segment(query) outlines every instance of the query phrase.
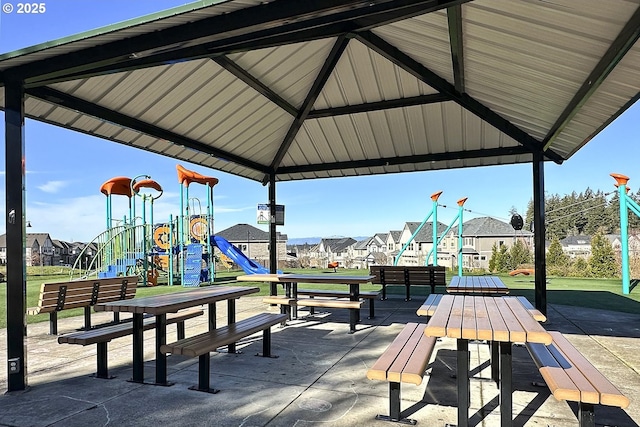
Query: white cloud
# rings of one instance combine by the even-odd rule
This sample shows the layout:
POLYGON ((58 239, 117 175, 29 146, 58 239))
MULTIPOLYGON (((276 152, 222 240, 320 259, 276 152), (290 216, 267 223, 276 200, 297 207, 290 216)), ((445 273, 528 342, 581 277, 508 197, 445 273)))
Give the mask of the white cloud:
POLYGON ((58 193, 58 192, 69 184, 69 182, 65 181, 48 181, 48 182, 42 185, 36 187, 39 189, 44 192, 53 194, 58 193))

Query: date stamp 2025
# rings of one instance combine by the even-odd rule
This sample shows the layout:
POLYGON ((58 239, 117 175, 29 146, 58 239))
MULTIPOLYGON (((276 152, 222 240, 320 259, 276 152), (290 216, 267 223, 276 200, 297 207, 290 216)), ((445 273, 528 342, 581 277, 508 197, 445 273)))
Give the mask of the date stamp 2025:
POLYGON ((19 3, 2 2, 1 8, 3 13, 8 14, 42 14, 46 13, 47 8, 45 2, 19 3))

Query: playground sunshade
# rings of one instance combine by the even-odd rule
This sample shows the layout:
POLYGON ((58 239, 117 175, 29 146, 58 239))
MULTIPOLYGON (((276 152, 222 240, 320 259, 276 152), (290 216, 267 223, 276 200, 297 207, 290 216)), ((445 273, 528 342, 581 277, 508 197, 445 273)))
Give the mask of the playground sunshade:
POLYGON ((272 175, 279 181, 458 168, 531 162, 535 152, 558 164, 566 160, 637 100, 640 89, 640 12, 638 2, 622 0, 478 0, 474 1, 346 0, 251 0, 217 1, 206 0, 0 56, 0 104, 4 109, 4 87, 12 78, 25 82, 25 116, 264 183, 272 175))

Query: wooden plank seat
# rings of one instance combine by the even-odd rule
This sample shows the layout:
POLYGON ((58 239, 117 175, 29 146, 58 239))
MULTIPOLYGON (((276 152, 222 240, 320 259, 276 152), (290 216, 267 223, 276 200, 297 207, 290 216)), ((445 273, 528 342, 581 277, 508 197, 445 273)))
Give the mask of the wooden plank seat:
POLYGON ((218 390, 210 388, 210 352, 216 351, 220 347, 234 344, 241 339, 263 330, 263 353, 258 355, 265 357, 272 357, 271 352, 271 327, 286 320, 286 314, 262 313, 252 317, 212 330, 187 338, 180 339, 173 343, 161 345, 160 351, 165 354, 183 355, 189 357, 199 357, 198 385, 189 389, 217 394, 218 390))
POLYGON ((625 396, 572 345, 560 332, 550 331, 554 341, 549 345, 528 343, 527 348, 555 399, 578 402, 578 418, 580 427, 595 427, 594 405, 598 404, 619 407, 623 409, 629 406, 629 399, 625 396))
MULTIPOLYGON (((433 294, 428 296, 424 303, 418 308, 417 313, 420 316, 431 317, 435 311, 436 308, 442 297, 442 294, 433 294)), ((536 321, 542 322, 546 321, 546 317, 543 313, 536 309, 526 297, 522 296, 503 296, 504 299, 515 298, 519 300, 536 321)))
MULTIPOLYGON (((38 305, 27 309, 27 315, 36 315, 42 313, 49 313, 50 335, 57 335, 57 312, 64 310, 78 308, 84 308, 84 330, 91 329, 91 308, 96 304, 113 301, 133 298, 136 292, 138 276, 128 276, 105 279, 93 279, 52 283, 43 283, 41 286, 38 305)), ((118 313, 114 313, 114 323, 119 321, 118 313)))
POLYGON ((370 267, 370 274, 374 276, 371 282, 382 286, 382 300, 386 299, 386 285, 403 285, 406 289, 406 301, 411 300, 410 291, 411 286, 430 286, 432 294, 435 294, 435 286, 446 286, 446 280, 445 267, 441 266, 402 266, 380 265, 375 265, 370 267))
MULTIPOLYGON (((133 322, 124 322, 83 331, 75 332, 59 336, 58 343, 75 344, 85 346, 93 344, 97 344, 97 372, 95 375, 97 378, 110 379, 108 372, 108 363, 107 344, 111 340, 129 335, 133 333, 133 322)), ((185 334, 184 321, 202 315, 203 311, 199 309, 191 309, 168 314, 167 317, 167 324, 171 324, 175 323, 177 326, 177 334, 179 339, 184 338, 185 334)), ((143 329, 147 330, 155 328, 155 317, 146 317, 143 322, 143 329)))
POLYGON ((291 320, 291 306, 296 304, 296 299, 292 297, 280 296, 269 296, 264 298, 263 297, 263 302, 268 304, 277 305, 280 307, 280 311, 282 314, 286 314, 287 318, 282 322, 281 326, 286 326, 286 320, 291 320))
MULTIPOLYGON (((344 291, 323 289, 297 289, 297 296, 306 296, 310 298, 319 297, 346 298, 350 295, 348 291, 344 291)), ((359 291, 359 298, 363 299, 368 301, 369 309, 369 318, 371 319, 375 317, 375 307, 374 302, 379 295, 379 291, 359 291)), ((313 307, 310 307, 310 314, 314 314, 313 307)))
POLYGON ((350 309, 350 318, 349 322, 350 326, 349 333, 352 334, 356 332, 356 323, 360 322, 359 311, 364 303, 364 299, 360 299, 357 301, 353 301, 346 298, 310 298, 306 299, 299 299, 295 302, 297 306, 330 308, 341 309, 350 309))
POLYGON ((408 323, 385 351, 367 372, 367 379, 389 381, 389 415, 376 415, 376 419, 403 423, 404 424, 416 424, 415 420, 403 418, 400 408, 400 383, 406 383, 420 385, 422 381, 436 343, 436 337, 427 337, 424 333, 426 325, 417 323, 408 323))

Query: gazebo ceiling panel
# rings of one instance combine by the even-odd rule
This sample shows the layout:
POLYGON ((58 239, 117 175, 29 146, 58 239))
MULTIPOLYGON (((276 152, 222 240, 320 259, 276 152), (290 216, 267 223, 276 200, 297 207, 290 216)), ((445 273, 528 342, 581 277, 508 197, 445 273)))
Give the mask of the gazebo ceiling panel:
POLYGON ((298 109, 302 104, 332 48, 336 38, 329 38, 309 42, 293 44, 228 55, 228 59, 232 61, 298 109))
POLYGON ((450 42, 446 11, 438 11, 432 13, 411 18, 373 29, 372 32, 425 66, 450 83, 454 83, 450 42))
POLYGON ((317 110, 376 102, 387 100, 393 100, 422 95, 438 93, 437 91, 423 82, 356 40, 351 40, 314 104, 314 109, 317 110))

